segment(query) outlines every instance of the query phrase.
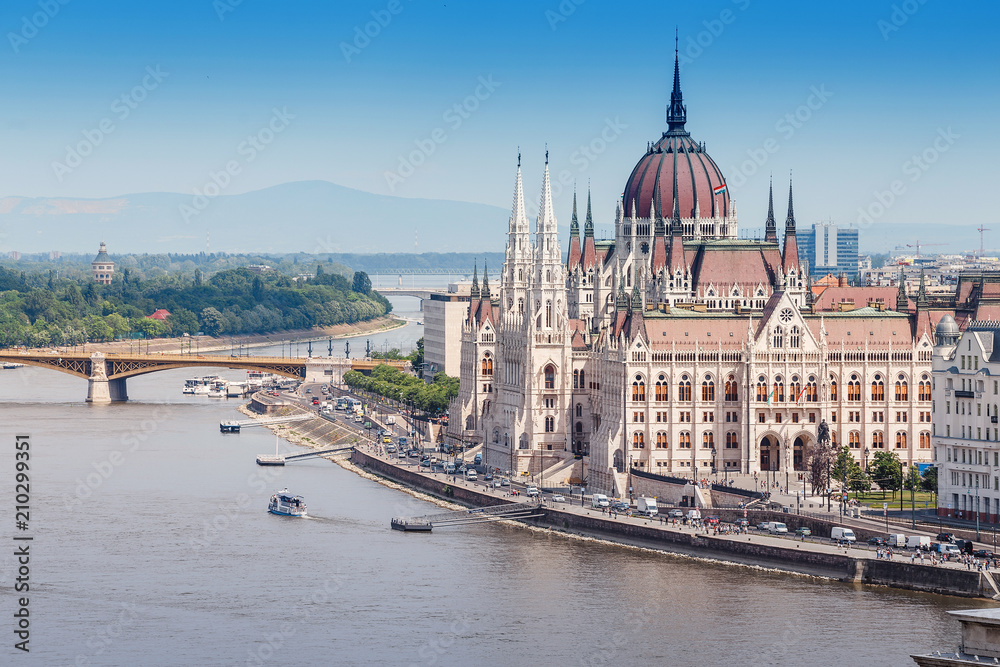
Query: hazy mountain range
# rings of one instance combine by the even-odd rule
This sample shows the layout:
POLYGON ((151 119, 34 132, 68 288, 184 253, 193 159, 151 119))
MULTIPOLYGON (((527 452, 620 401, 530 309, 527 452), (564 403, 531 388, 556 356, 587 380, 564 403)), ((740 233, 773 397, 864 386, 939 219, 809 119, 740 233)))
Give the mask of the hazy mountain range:
POLYGON ((211 250, 236 253, 299 252, 318 254, 332 253, 427 252, 479 252, 503 248, 509 212, 499 207, 457 201, 404 198, 367 193, 320 180, 288 183, 248 193, 200 199, 191 194, 167 193, 138 193, 103 199, 5 197, 0 200, 0 248, 5 252, 88 252, 104 240, 112 253, 195 253, 206 250, 206 240, 211 250))
MULTIPOLYGON (((0 251, 89 253, 104 239, 111 253, 196 253, 207 250, 235 253, 394 253, 503 252, 509 210, 489 205, 446 200, 404 198, 369 193, 322 181, 299 181, 241 194, 199 199, 188 193, 138 193, 103 199, 5 197, 0 200, 0 251)), ((896 224, 875 223, 860 234, 861 253, 916 252, 904 244, 928 244, 921 254, 970 252, 979 248, 978 225, 896 224)), ((569 211, 558 215, 564 251, 569 223, 569 211)), ((1000 234, 1000 224, 985 234, 985 249, 1000 247, 990 233, 1000 234)), ((763 235, 763 230, 743 223, 741 236, 763 235)), ((806 233, 806 225, 799 225, 799 234, 806 233)))

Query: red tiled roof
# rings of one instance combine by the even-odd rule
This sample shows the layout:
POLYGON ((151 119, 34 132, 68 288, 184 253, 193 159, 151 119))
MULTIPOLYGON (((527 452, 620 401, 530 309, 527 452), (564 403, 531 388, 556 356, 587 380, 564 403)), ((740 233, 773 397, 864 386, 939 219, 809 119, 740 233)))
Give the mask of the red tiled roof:
POLYGON ((653 275, 656 275, 660 270, 665 268, 667 263, 667 256, 666 243, 664 238, 659 236, 653 239, 653 248, 651 268, 653 275))
POLYGON ((768 286, 772 283, 760 247, 755 245, 737 246, 716 246, 706 244, 699 247, 692 270, 695 285, 699 288, 706 287, 710 284, 726 288, 734 284, 752 288, 760 284, 768 286))
POLYGON ((655 203, 659 215, 669 217, 673 209, 673 199, 675 172, 680 215, 684 218, 694 217, 697 200, 700 218, 728 215, 730 202, 728 190, 717 196, 713 194, 713 189, 724 184, 722 174, 717 165, 701 147, 688 136, 665 135, 638 162, 628 180, 624 191, 625 217, 648 217, 651 208, 655 203), (713 211, 714 207, 722 210, 713 211))
POLYGON ((712 316, 682 312, 668 315, 664 317, 653 317, 645 318, 645 330, 651 347, 655 350, 693 350, 697 346, 706 350, 717 349, 719 345, 728 350, 741 349, 746 343, 748 324, 748 318, 734 315, 712 316))
POLYGON ((896 304, 897 288, 891 287, 847 287, 829 286, 824 289, 814 302, 815 311, 836 311, 837 304, 844 302, 853 302, 857 308, 866 307, 872 300, 880 300, 885 303, 887 307, 894 310, 896 304))
POLYGON ((584 241, 582 256, 582 267, 585 272, 596 267, 596 256, 594 240, 592 237, 587 237, 584 241))
POLYGON ((782 256, 782 264, 783 272, 787 274, 791 268, 798 268, 798 255, 796 235, 794 233, 790 234, 786 232, 784 239, 784 248, 782 256))
POLYGON ((569 271, 572 271, 581 264, 581 259, 582 255, 579 237, 572 237, 570 241, 568 253, 567 267, 569 271))
POLYGON ((165 320, 171 315, 170 312, 164 309, 157 309, 154 313, 148 316, 148 319, 161 320, 165 320))

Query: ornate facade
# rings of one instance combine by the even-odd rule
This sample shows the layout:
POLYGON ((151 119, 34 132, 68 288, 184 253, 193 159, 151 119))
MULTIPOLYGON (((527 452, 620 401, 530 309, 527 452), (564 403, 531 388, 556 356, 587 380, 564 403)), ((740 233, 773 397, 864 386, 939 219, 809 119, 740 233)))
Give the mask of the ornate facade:
POLYGON ((931 461, 931 360, 934 322, 941 317, 920 294, 914 303, 902 292, 893 311, 882 301, 850 310, 818 311, 812 302, 806 267, 799 266, 791 183, 783 239, 779 242, 771 192, 764 241, 737 239, 738 220, 721 171, 687 129, 676 60, 666 132, 649 146, 631 174, 617 206, 614 239, 596 240, 589 192, 582 240, 575 197, 565 262, 557 235, 546 160, 534 234, 525 213, 520 157, 498 297, 477 285, 463 334, 461 390, 453 406, 449 438, 483 444, 487 466, 542 475, 550 482, 586 481, 587 488, 624 495, 628 467, 662 474, 703 476, 710 472, 803 471, 821 422, 827 422, 834 444, 848 445, 861 462, 880 449, 896 451, 905 463, 931 461))

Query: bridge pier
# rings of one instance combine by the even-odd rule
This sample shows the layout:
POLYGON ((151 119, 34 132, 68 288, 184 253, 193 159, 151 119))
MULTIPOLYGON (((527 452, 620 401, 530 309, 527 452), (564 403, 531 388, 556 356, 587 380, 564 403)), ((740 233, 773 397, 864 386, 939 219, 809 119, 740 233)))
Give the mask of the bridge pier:
POLYGON ((88 391, 87 402, 98 404, 109 404, 113 402, 128 401, 126 382, 126 378, 108 379, 107 374, 106 360, 103 353, 96 352, 91 355, 91 374, 88 381, 88 391))

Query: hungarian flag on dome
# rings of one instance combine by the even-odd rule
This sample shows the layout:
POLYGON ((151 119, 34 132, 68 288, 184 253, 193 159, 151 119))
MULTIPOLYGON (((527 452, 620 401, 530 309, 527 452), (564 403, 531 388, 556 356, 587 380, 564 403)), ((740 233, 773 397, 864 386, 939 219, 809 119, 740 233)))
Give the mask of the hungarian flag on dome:
POLYGON ((726 192, 727 188, 728 187, 724 184, 721 185, 713 189, 713 194, 717 196, 722 194, 722 193, 726 192))

